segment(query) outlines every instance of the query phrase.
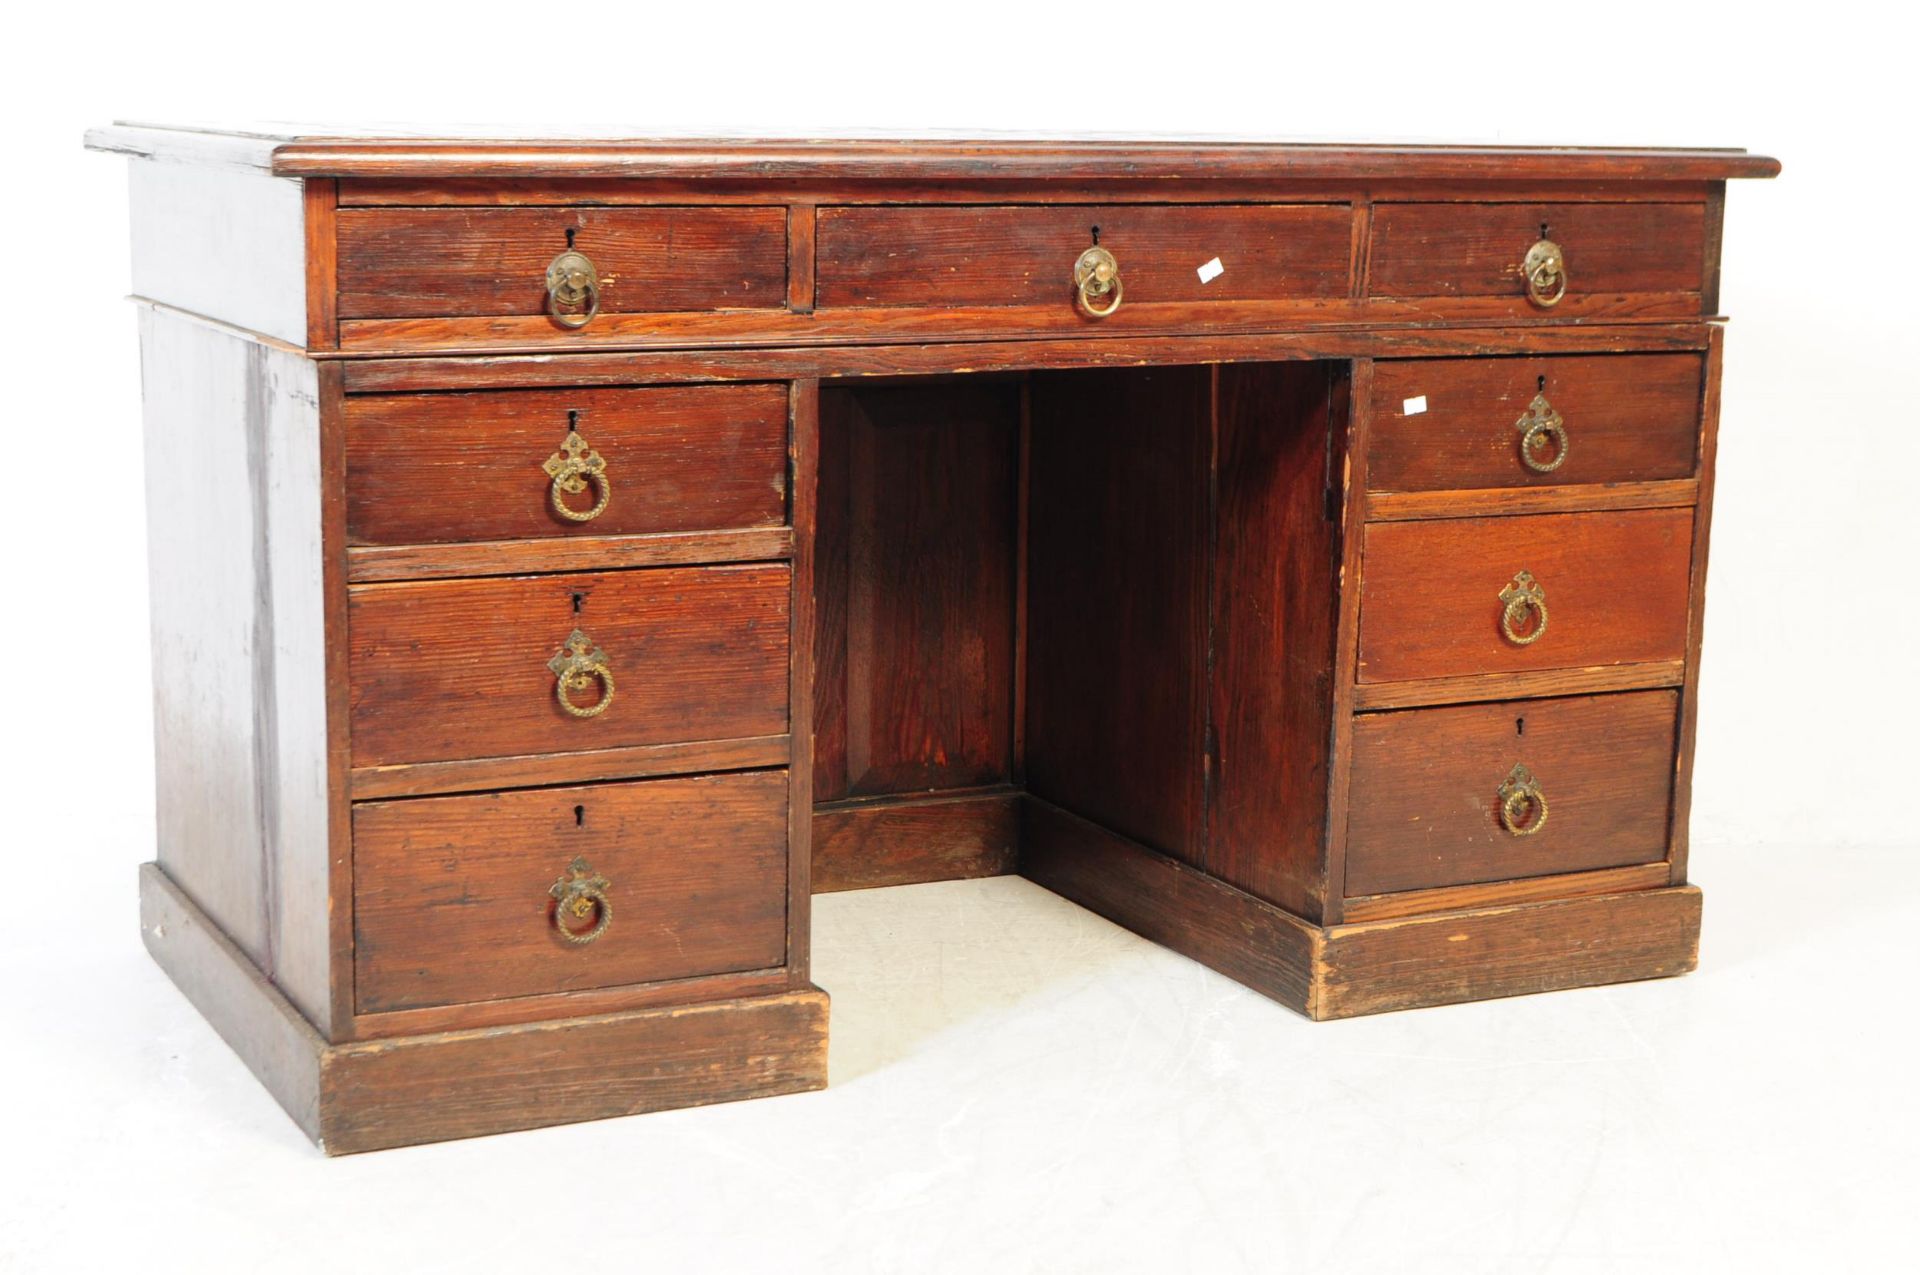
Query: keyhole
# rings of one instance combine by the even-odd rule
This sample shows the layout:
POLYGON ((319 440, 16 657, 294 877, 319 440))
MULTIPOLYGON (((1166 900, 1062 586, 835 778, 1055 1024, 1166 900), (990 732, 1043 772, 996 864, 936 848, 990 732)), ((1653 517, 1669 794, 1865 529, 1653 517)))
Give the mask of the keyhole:
MULTIPOLYGON (((1544 240, 1550 239, 1549 228, 1549 224, 1548 223, 1540 223, 1540 238, 1544 240)), ((568 241, 571 243, 571 239, 568 241)))
POLYGON ((584 805, 576 805, 574 808, 574 814, 577 828, 584 826, 584 814, 585 810, 584 805))
POLYGON ((581 613, 585 598, 584 593, 574 591, 571 595, 572 606, 573 612, 577 615, 581 613))
POLYGON ((1540 375, 1537 379, 1537 390, 1543 394, 1547 379, 1545 375, 1540 375))
POLYGON ((575 239, 577 232, 577 227, 568 227, 565 231, 565 235, 567 248, 571 250, 575 245, 575 239))
POLYGON ((1100 228, 1097 224, 1091 227, 1092 242, 1096 247, 1099 243, 1100 235, 1100 228))
POLYGON ((1520 717, 1516 719, 1516 735, 1524 735, 1525 723, 1524 717, 1520 717))

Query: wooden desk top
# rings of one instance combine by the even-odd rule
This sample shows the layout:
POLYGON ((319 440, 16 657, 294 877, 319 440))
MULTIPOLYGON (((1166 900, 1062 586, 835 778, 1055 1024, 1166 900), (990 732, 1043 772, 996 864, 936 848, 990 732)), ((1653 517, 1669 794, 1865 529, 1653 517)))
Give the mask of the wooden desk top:
POLYGON ((291 177, 386 178, 496 178, 531 177, 818 181, 867 180, 926 181, 1140 179, 1146 180, 1465 181, 1693 182, 1776 176, 1781 166, 1774 158, 1729 148, 1570 147, 1318 142, 1204 138, 906 137, 757 138, 640 136, 585 130, 547 136, 448 130, 435 134, 399 128, 351 128, 290 126, 181 127, 118 123, 87 133, 90 148, 137 156, 253 169, 291 177))

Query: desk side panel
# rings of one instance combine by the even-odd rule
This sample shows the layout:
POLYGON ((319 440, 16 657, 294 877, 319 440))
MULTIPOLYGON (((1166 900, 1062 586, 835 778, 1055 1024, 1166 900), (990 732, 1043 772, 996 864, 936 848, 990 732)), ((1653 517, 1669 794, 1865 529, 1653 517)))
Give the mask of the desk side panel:
POLYGON ((148 307, 141 317, 155 707, 158 854, 167 873, 324 1033, 329 1019, 328 835, 329 811, 318 369, 304 356, 148 307))
POLYGON ((138 159, 130 162, 133 290, 138 296, 300 347, 306 346, 308 332, 305 207, 301 181, 234 169, 138 159))

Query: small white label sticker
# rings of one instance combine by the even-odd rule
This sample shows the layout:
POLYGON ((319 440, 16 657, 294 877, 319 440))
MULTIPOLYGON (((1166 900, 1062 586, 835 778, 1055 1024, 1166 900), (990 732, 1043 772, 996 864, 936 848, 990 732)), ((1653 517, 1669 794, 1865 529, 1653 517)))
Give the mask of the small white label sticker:
POLYGON ((1197 268, 1197 274, 1202 285, 1210 282, 1224 273, 1224 266, 1219 257, 1215 257, 1197 268))
POLYGON ((1425 413, 1428 408, 1426 396, 1421 395, 1408 398, 1403 401, 1403 416, 1411 416, 1425 413))

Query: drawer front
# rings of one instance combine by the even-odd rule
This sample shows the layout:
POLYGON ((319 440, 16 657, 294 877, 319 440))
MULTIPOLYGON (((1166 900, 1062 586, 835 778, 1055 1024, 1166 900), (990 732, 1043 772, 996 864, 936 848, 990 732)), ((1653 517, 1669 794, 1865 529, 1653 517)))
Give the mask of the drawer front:
POLYGON ((355 994, 360 1012, 380 1012, 779 967, 785 960, 787 777, 782 770, 366 804, 354 808, 355 994), (599 925, 604 900, 606 928, 584 943, 562 936, 561 921, 578 936, 599 925))
POLYGON ((1370 490, 1396 492, 1653 481, 1690 478, 1695 472, 1703 377, 1702 358, 1692 354, 1380 361, 1374 367, 1371 437, 1368 444, 1367 483, 1370 490))
POLYGON ((1344 298, 1349 290, 1351 215, 1347 205, 1124 205, 1120 206, 822 207, 817 226, 817 307, 872 306, 1047 306, 1072 312, 1075 296, 1074 265, 1096 238, 1117 260, 1125 307, 1168 302, 1276 301, 1344 298), (1198 269, 1218 257, 1222 271, 1204 283, 1198 269))
POLYGON ((1361 716, 1355 723, 1345 893, 1359 896, 1657 862, 1666 858, 1676 743, 1677 692, 1663 691, 1411 710, 1361 716))
POLYGON ((592 261, 598 280, 600 314, 608 315, 782 307, 785 302, 787 221, 783 207, 578 207, 342 209, 338 215, 337 309, 340 319, 539 316, 548 313, 548 266, 570 246, 592 261))
POLYGON ((1693 516, 1691 508, 1369 524, 1364 531, 1358 680, 1368 682, 1681 660, 1686 643, 1693 516), (1520 573, 1530 576, 1537 603, 1517 604, 1529 586, 1520 573))
POLYGON ((1706 213, 1704 203, 1432 204, 1379 204, 1374 209, 1367 295, 1379 298, 1504 298, 1542 315, 1577 313, 1593 301, 1617 305, 1625 298, 1639 298, 1636 313, 1699 315, 1706 259, 1706 213), (1565 262, 1565 295, 1552 309, 1543 309, 1530 303, 1524 264, 1531 247, 1544 238, 1559 246, 1565 262))
POLYGON ((674 568, 500 579, 359 586, 349 590, 350 735, 354 767, 579 751, 630 746, 781 735, 787 732, 790 567, 771 565, 674 568), (568 697, 582 717, 561 706, 554 661, 573 658, 569 640, 577 630, 584 638, 568 697), (613 697, 600 708, 606 679, 613 681, 613 697))
POLYGON ((779 525, 786 521, 788 401, 783 385, 739 385, 580 390, 407 394, 350 397, 346 403, 347 517, 350 544, 393 544, 669 532, 779 525))

